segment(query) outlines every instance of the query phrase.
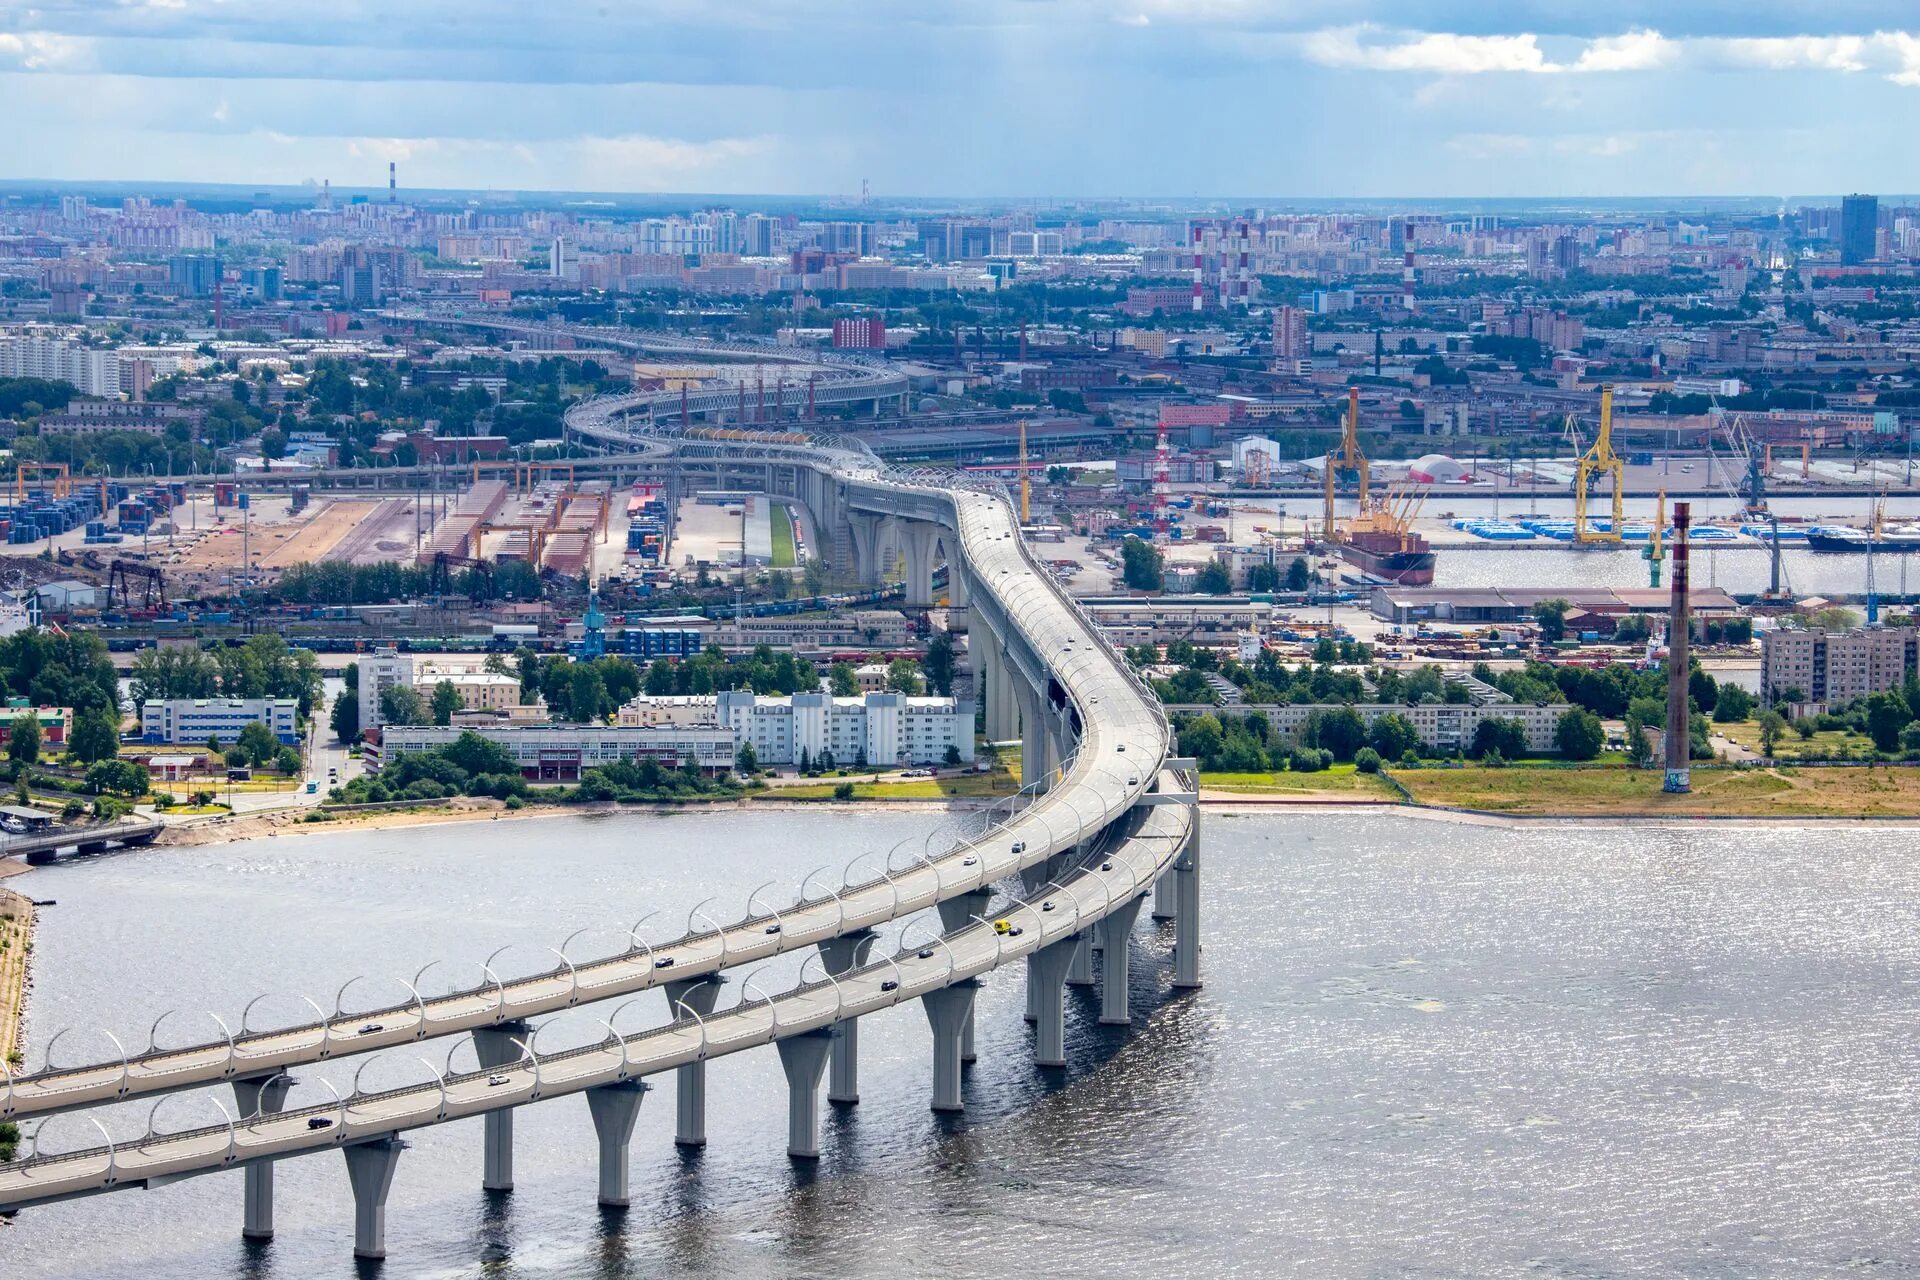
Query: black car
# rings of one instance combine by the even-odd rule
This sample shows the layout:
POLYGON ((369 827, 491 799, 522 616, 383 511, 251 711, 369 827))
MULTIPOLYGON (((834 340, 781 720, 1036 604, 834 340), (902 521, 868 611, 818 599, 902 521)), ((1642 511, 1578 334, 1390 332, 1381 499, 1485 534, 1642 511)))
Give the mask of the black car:
POLYGON ((317 1130, 329 1127, 334 1123, 330 1117, 315 1116, 308 1119, 306 1127, 310 1130, 317 1130))
POLYGON ((662 957, 655 960, 654 967, 657 969, 664 969, 672 967, 675 962, 674 957, 662 957))

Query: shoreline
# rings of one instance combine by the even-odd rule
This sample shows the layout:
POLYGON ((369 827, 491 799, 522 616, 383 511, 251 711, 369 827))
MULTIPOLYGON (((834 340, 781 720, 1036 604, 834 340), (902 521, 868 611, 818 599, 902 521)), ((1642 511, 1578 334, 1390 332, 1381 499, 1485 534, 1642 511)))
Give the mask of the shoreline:
POLYGON ((0 936, 9 944, 0 950, 0 1061, 11 1072, 15 1053, 24 1055, 23 1034, 27 996, 31 985, 31 952, 35 915, 31 898, 10 890, 0 889, 0 936))
MULTIPOLYGON (((678 815, 772 809, 789 811, 883 809, 949 812, 988 807, 967 799, 900 798, 847 801, 739 799, 696 805, 621 805, 616 802, 579 806, 530 807, 512 812, 496 801, 469 799, 430 809, 346 814, 324 823, 308 823, 293 815, 265 815, 168 828, 154 841, 155 846, 187 847, 223 844, 252 839, 306 836, 346 830, 389 830, 506 821, 630 814, 664 818, 678 815)), ((1592 813, 1517 814, 1376 798, 1307 793, 1299 796, 1203 796, 1199 804, 1207 811, 1230 817, 1278 816, 1289 811, 1376 810, 1428 820, 1475 826, 1529 827, 1551 825, 1658 827, 1739 824, 1774 827, 1849 825, 1883 829, 1920 828, 1920 815, 1869 816, 1823 815, 1592 813)), ((0 876, 24 873, 29 867, 0 861, 0 876)))

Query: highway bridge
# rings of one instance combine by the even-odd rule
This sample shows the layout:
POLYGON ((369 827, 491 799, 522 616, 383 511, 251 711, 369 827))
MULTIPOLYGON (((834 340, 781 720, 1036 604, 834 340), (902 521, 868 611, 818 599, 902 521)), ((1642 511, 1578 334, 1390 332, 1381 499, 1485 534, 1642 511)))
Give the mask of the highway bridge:
POLYGON ((131 847, 148 844, 158 835, 163 825, 159 819, 150 817, 130 817, 113 823, 84 827, 57 827, 41 832, 0 837, 0 856, 19 856, 36 865, 53 861, 61 850, 70 850, 84 854, 102 852, 113 846, 131 847))
MULTIPOLYGON (((575 1093, 586 1097, 598 1136, 599 1200, 627 1203, 627 1144, 650 1079, 674 1075, 678 1143, 704 1143, 707 1060, 772 1045, 789 1084, 788 1156, 817 1159, 821 1080, 835 1104, 857 1102, 859 1021, 917 1001, 933 1029, 932 1108, 960 1110, 977 985, 1018 962, 1024 969, 1037 1068, 1064 1065, 1064 983, 1099 983, 1102 1023, 1128 1023, 1128 936, 1145 901, 1174 924, 1174 986, 1200 985, 1200 837, 1192 762, 1172 758, 1169 726, 1159 703, 1025 547, 1004 490, 952 472, 891 472, 864 450, 832 440, 793 443, 653 437, 647 447, 692 482, 761 489, 807 504, 817 528, 842 530, 833 552, 868 582, 904 558, 909 601, 930 601, 936 564, 946 562, 953 605, 965 616, 990 738, 1022 740, 1023 790, 976 836, 935 851, 931 831, 919 847, 856 858, 835 877, 812 872, 785 903, 768 886, 749 896, 740 919, 721 924, 710 901, 693 910, 679 936, 651 942, 643 917, 615 955, 573 955, 577 934, 552 948, 557 963, 546 973, 503 981, 486 961, 481 984, 429 998, 414 974, 406 1002, 348 1011, 350 983, 300 1025, 252 1026, 257 999, 200 1045, 161 1047, 162 1013, 140 1042, 116 1039, 113 1058, 81 1064, 57 1061, 61 1032, 47 1041, 43 1068, 0 1081, 0 1117, 28 1120, 23 1158, 0 1167, 0 1212, 243 1168, 243 1235, 271 1237, 274 1160, 340 1149, 356 1203, 355 1254, 383 1257, 385 1200, 408 1130, 484 1116, 483 1185, 510 1188, 515 1109, 575 1093), (405 1088, 337 1091, 321 1105, 286 1107, 293 1068, 397 1050, 429 1074, 405 1088), (179 1132, 116 1133, 95 1109, 187 1089, 232 1090, 221 1124, 179 1132), (543 1049, 534 1018, 583 1006, 609 1007, 599 1040, 543 1049), (717 1006, 728 970, 807 951, 797 986, 770 994, 746 975, 730 1008, 717 1006), (61 1151, 41 1139, 46 1118, 61 1112, 88 1120, 100 1141, 61 1151), (667 1020, 637 1033, 616 1029, 622 1008, 658 988, 667 1020), (931 908, 921 941, 878 948, 879 925, 904 924, 931 908), (481 1069, 453 1071, 453 1050, 472 1043, 481 1069)), ((592 446, 629 454, 653 424, 601 404, 569 421, 592 446)), ((71 1121, 51 1133, 71 1139, 90 1130, 71 1121)))

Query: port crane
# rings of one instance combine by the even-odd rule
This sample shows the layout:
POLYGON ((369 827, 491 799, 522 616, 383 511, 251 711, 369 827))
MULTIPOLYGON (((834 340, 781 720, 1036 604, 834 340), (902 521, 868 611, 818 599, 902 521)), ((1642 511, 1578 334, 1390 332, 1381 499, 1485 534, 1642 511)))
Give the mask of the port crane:
POLYGON ((1359 404, 1359 387, 1350 387, 1349 400, 1341 441, 1325 458, 1323 540, 1334 542, 1336 530, 1335 498, 1338 476, 1344 472, 1357 476, 1359 509, 1366 510, 1368 502, 1369 463, 1358 442, 1359 404))
POLYGON ((1578 458, 1575 481, 1575 543, 1583 545, 1618 545, 1622 543, 1624 462, 1611 445, 1612 389, 1611 384, 1602 384, 1599 426, 1593 444, 1578 458), (1601 472, 1608 474, 1612 482, 1610 527, 1604 533, 1588 526, 1589 491, 1595 474, 1601 472))

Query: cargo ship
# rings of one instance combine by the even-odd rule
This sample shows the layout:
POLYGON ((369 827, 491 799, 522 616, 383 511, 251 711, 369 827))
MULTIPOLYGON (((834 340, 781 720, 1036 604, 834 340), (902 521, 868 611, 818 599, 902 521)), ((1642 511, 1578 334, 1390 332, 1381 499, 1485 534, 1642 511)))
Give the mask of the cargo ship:
POLYGON ((1864 553, 1869 552, 1902 554, 1920 552, 1920 526, 1906 525, 1867 530, 1851 526, 1810 526, 1805 533, 1805 544, 1811 551, 1864 553))
POLYGON ((1403 585, 1424 586, 1433 584, 1436 556, 1429 543, 1420 535, 1410 530, 1377 530, 1355 529, 1347 532, 1337 546, 1338 554, 1347 561, 1372 576, 1403 585))

